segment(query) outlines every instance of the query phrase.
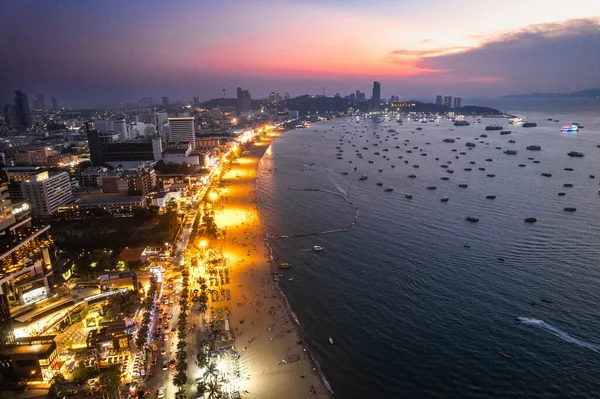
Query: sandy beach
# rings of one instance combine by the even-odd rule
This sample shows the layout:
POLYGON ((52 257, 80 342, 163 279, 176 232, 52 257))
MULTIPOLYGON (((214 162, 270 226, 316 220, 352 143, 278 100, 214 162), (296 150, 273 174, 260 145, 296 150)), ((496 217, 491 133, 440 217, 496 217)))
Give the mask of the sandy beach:
POLYGON ((240 359, 243 372, 251 377, 242 383, 241 389, 243 398, 287 398, 329 398, 331 395, 320 378, 302 344, 301 337, 282 296, 272 280, 269 253, 257 208, 256 173, 260 159, 279 133, 273 133, 251 147, 231 167, 223 176, 224 187, 219 189, 219 197, 215 203, 215 219, 218 226, 226 230, 226 237, 221 243, 224 255, 229 260, 231 279, 231 299, 229 306, 231 313, 231 328, 236 334, 236 349, 242 355, 240 359))

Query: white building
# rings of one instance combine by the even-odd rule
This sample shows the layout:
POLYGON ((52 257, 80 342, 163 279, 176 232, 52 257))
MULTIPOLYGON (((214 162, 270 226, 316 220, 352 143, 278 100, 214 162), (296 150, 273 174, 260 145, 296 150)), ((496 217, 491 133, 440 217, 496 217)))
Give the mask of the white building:
POLYGON ((28 199, 32 206, 32 211, 34 215, 51 215, 55 213, 60 206, 73 202, 72 188, 69 175, 66 171, 51 175, 46 171, 37 174, 31 175, 29 181, 21 183, 21 190, 24 198, 28 199))
POLYGON ((169 118, 170 132, 169 142, 176 143, 185 142, 190 143, 194 149, 196 140, 195 135, 195 128, 194 117, 180 117, 178 118, 169 118))
POLYGON ((126 121, 124 120, 115 120, 117 121, 113 121, 113 124, 114 132, 119 135, 120 139, 121 140, 125 140, 127 136, 127 128, 126 121))
POLYGON ((98 131, 102 133, 107 132, 113 132, 114 130, 114 122, 110 120, 97 120, 95 121, 94 122, 94 128, 98 130, 98 131))
POLYGON ((135 122, 131 124, 128 134, 130 140, 137 137, 150 137, 156 135, 156 127, 152 124, 148 124, 139 122, 135 122))
POLYGON ((155 114, 154 123, 157 128, 165 123, 167 123, 169 118, 168 119, 168 114, 165 112, 155 112, 155 114))

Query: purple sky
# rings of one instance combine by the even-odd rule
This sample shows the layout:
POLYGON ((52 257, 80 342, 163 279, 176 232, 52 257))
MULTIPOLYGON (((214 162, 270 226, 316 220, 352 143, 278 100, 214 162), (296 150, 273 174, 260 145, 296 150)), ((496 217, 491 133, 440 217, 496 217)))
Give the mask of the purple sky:
POLYGON ((48 102, 55 95, 63 106, 91 106, 152 96, 157 100, 165 94, 173 100, 207 99, 220 96, 223 86, 232 97, 237 86, 249 88, 254 99, 264 97, 272 91, 294 95, 322 92, 347 94, 358 89, 370 93, 373 79, 382 81, 382 96, 397 95, 404 99, 430 98, 437 94, 479 98, 537 91, 576 91, 600 86, 600 1, 578 0, 548 4, 546 0, 506 0, 502 2, 455 0, 340 1, 292 0, 215 1, 99 0, 22 1, 6 0, 0 2, 0 103, 11 102, 17 87, 30 95, 44 92, 48 102))

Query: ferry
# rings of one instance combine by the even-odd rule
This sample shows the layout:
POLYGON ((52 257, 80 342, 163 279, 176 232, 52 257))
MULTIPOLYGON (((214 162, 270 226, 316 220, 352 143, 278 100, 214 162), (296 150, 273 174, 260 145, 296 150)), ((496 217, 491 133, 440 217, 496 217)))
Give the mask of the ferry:
POLYGON ((576 124, 567 125, 569 124, 562 126, 561 129, 562 132, 576 132, 579 130, 579 126, 580 125, 576 124))

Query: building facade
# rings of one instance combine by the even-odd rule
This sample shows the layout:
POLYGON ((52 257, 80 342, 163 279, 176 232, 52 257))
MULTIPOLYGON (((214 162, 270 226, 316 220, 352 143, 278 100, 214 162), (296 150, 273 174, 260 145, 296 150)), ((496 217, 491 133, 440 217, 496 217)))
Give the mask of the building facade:
POLYGON ((372 100, 372 110, 377 113, 380 109, 381 97, 381 87, 380 82, 375 81, 373 85, 372 100))
POLYGON ((32 213, 37 216, 49 216, 54 214, 60 206, 67 204, 73 201, 72 187, 69 174, 65 172, 49 175, 49 172, 42 172, 30 177, 29 181, 21 183, 22 197, 30 201, 32 208, 32 213))
POLYGON ((169 142, 174 143, 190 143, 194 149, 196 144, 195 130, 195 126, 194 117, 180 117, 176 118, 169 118, 170 132, 169 142))
POLYGON ((247 115, 247 113, 251 113, 252 109, 251 96, 249 91, 245 90, 238 86, 237 91, 237 97, 236 108, 237 116, 247 115))

